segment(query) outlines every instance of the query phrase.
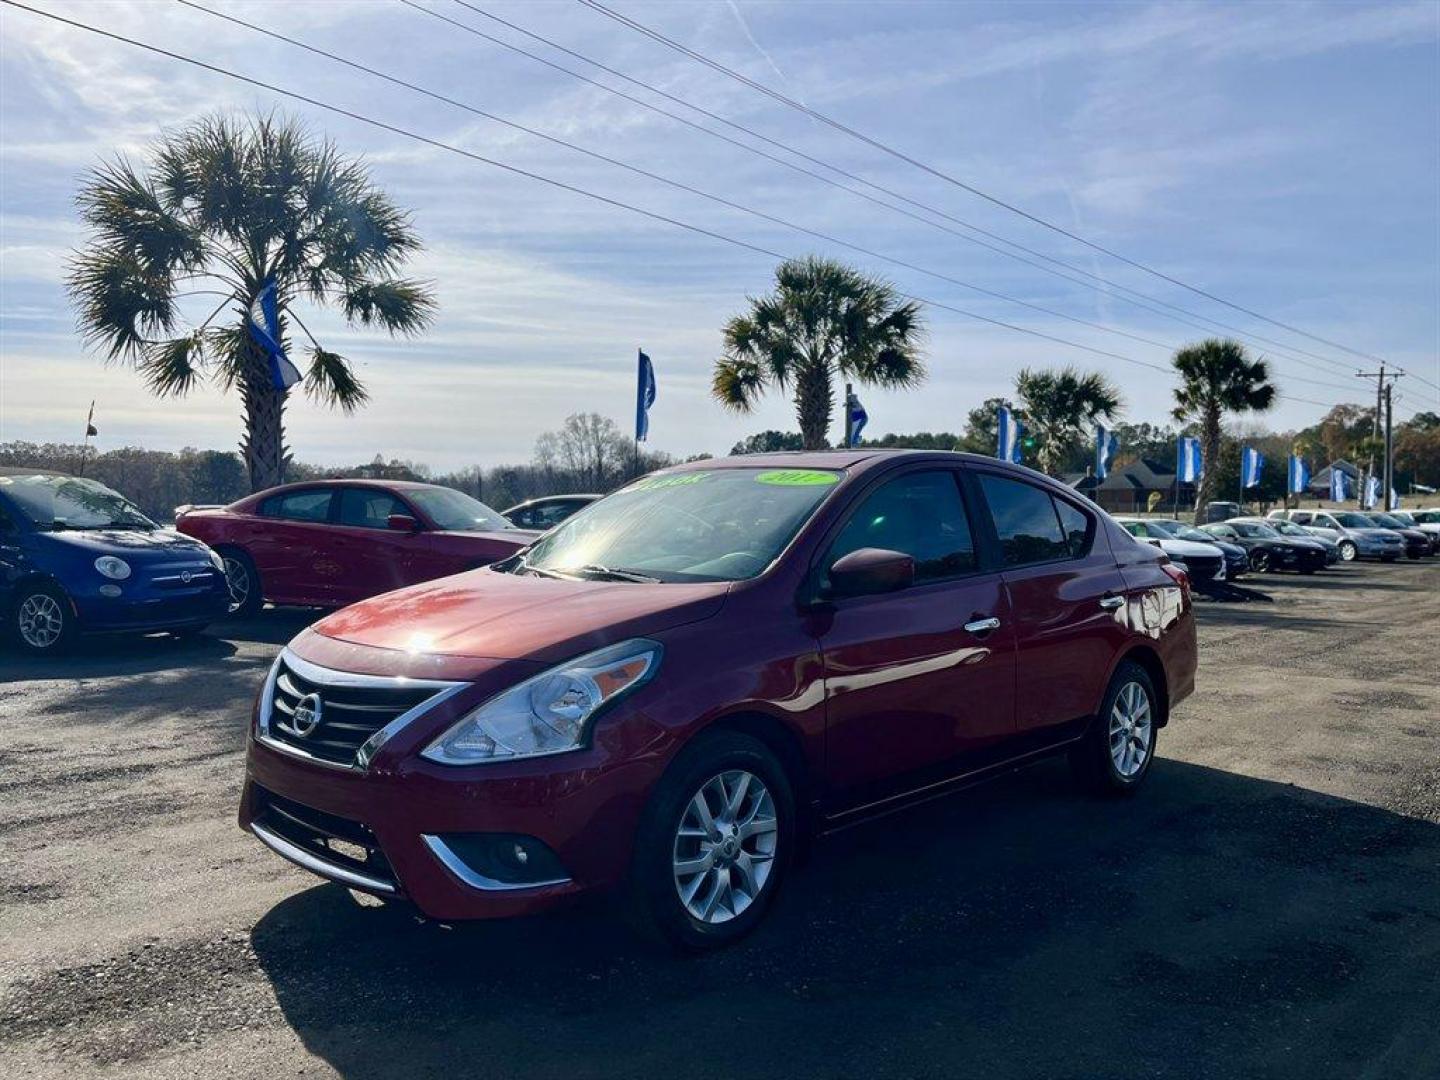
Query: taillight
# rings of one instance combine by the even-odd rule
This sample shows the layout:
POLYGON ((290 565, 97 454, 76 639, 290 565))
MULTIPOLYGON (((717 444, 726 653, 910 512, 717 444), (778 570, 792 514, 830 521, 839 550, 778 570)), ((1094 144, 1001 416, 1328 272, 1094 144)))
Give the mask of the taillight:
POLYGON ((1187 600, 1190 598, 1191 583, 1187 573, 1172 563, 1163 563, 1160 568, 1181 587, 1182 593, 1187 600))

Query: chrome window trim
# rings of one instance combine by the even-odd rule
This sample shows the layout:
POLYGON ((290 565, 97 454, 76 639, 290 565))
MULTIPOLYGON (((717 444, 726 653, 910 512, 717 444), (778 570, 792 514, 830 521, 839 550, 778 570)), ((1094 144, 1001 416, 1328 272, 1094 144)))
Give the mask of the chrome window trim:
POLYGON ((253 834, 275 853, 303 868, 322 877, 356 887, 387 895, 398 895, 398 889, 389 882, 352 871, 324 860, 257 823, 251 823, 250 828, 253 834))
POLYGON ((443 866, 464 885, 477 890, 491 892, 528 890, 570 884, 572 879, 568 877, 535 882, 519 883, 506 883, 488 877, 477 872, 470 867, 438 836, 431 834, 421 834, 421 840, 443 866))
POLYGON ((285 646, 277 656, 263 685, 256 723, 255 738, 269 748, 320 766, 347 772, 365 772, 376 750, 414 719, 469 686, 466 682, 418 679, 401 676, 382 676, 333 670, 302 659, 285 646), (325 688, 400 689, 434 689, 434 693, 375 732, 357 752, 355 759, 348 763, 333 762, 309 753, 303 749, 271 736, 269 720, 273 707, 276 684, 282 662, 303 679, 325 688), (370 747, 370 754, 361 754, 365 747, 370 747))

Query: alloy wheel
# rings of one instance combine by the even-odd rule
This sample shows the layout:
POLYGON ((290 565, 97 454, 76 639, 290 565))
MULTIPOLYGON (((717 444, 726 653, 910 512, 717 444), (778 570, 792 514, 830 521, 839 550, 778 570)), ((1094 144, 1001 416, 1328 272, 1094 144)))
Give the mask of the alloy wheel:
POLYGON ((229 596, 228 612, 233 613, 242 609, 250 597, 251 583, 248 567, 240 559, 226 554, 223 559, 225 579, 229 596))
POLYGON ((1354 561, 1357 555, 1357 551, 1356 546, 1351 542, 1347 541, 1340 544, 1339 553, 1342 561, 1349 562, 1354 561))
POLYGON ((748 909, 762 893, 773 871, 779 834, 775 803, 770 791, 758 776, 745 770, 729 770, 707 779, 686 804, 674 837, 672 871, 677 892, 688 913, 703 924, 726 923, 748 909))
POLYGON ((1109 719, 1109 741, 1111 757, 1118 776, 1128 780, 1140 775, 1149 756, 1153 732, 1151 703, 1148 692, 1138 681, 1125 683, 1116 698, 1109 719))
POLYGON ((18 631, 23 641, 33 649, 51 649, 64 634, 64 613, 58 600, 47 593, 36 593, 27 597, 18 609, 18 631))
POLYGON ((1266 573, 1270 568, 1270 557, 1268 553, 1261 551, 1256 551, 1250 557, 1250 563, 1252 570, 1258 573, 1266 573))

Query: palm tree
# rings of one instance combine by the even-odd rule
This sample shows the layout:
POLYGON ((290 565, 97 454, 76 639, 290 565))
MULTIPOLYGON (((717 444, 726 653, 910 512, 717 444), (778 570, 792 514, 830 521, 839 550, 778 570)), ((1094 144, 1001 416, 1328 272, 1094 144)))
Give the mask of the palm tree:
POLYGON ((849 378, 860 384, 890 388, 914 387, 924 381, 925 371, 919 350, 925 329, 918 302, 903 300, 892 286, 834 261, 813 256, 784 261, 776 268, 776 289, 770 296, 749 299, 749 312, 732 318, 723 329, 725 356, 716 362, 711 392, 726 408, 748 414, 769 386, 792 393, 805 450, 823 449, 834 407, 836 381, 849 378))
POLYGON ((247 331, 248 312, 268 283, 274 283, 281 343, 288 349, 289 326, 298 326, 309 341, 308 362, 297 363, 310 398, 350 413, 369 398, 347 358, 321 347, 298 317, 296 302, 338 306, 350 325, 377 326, 400 336, 418 333, 428 324, 436 303, 427 284, 395 275, 420 244, 408 216, 372 183, 362 162, 343 157, 331 142, 313 140, 296 121, 266 115, 241 122, 216 115, 169 134, 155 147, 143 169, 123 157, 92 170, 76 198, 81 215, 93 235, 71 261, 67 283, 87 344, 133 366, 157 396, 182 396, 206 380, 240 395, 244 417, 243 453, 252 491, 281 482, 286 457, 282 416, 289 390, 276 389, 268 357, 247 331), (180 302, 192 296, 220 297, 207 319, 187 327, 180 302), (227 325, 211 325, 228 308, 233 318, 227 325))
POLYGON ((1203 509, 1212 497, 1220 452, 1222 419, 1226 413, 1262 412, 1272 408, 1277 391, 1269 381, 1269 368, 1263 358, 1251 361, 1243 344, 1230 339, 1210 339, 1177 351, 1172 362, 1182 382, 1174 391, 1176 405, 1172 415, 1179 422, 1199 422, 1204 467, 1196 497, 1195 522, 1201 524, 1203 509))
POLYGON ((1072 367, 1055 370, 1021 370, 1016 379, 1016 393, 1029 431, 1038 444, 1037 463, 1042 472, 1053 475, 1066 454, 1082 438, 1085 428, 1101 419, 1112 420, 1124 403, 1120 392, 1108 378, 1099 372, 1083 373, 1072 367))

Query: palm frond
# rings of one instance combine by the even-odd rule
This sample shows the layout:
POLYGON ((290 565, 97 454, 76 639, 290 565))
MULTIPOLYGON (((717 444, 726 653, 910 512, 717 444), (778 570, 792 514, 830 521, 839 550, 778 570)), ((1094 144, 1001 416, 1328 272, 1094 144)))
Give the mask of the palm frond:
POLYGON ((70 261, 66 284, 72 303, 77 307, 79 327, 88 346, 102 349, 111 360, 126 356, 138 359, 147 340, 168 334, 172 330, 176 317, 173 283, 167 275, 155 273, 129 253, 112 246, 102 245, 87 252, 76 252, 70 261))
POLYGON ((311 398, 321 403, 339 408, 348 415, 369 401, 369 395, 354 372, 350 362, 338 354, 326 350, 317 346, 311 350, 311 362, 305 377, 306 392, 311 398))
POLYGON ((424 330, 432 319, 437 305, 428 284, 408 279, 392 279, 377 281, 362 281, 351 286, 341 295, 341 305, 347 320, 366 326, 378 325, 393 334, 412 335, 424 330))
POLYGON ((723 406, 737 413, 750 413, 763 393, 767 381, 760 362, 741 356, 728 356, 716 362, 712 380, 712 394, 723 406))
POLYGON ((146 345, 143 357, 136 366, 151 392, 158 396, 185 396, 202 380, 206 358, 204 334, 197 332, 170 340, 153 342, 146 345))

